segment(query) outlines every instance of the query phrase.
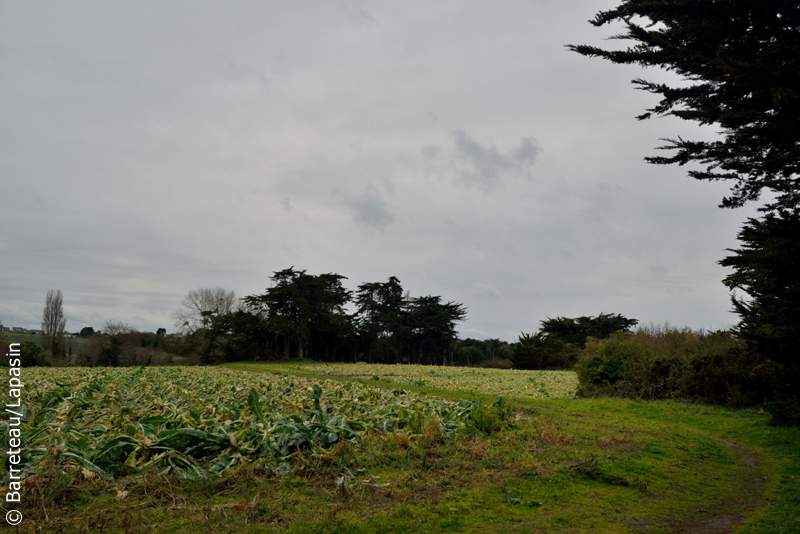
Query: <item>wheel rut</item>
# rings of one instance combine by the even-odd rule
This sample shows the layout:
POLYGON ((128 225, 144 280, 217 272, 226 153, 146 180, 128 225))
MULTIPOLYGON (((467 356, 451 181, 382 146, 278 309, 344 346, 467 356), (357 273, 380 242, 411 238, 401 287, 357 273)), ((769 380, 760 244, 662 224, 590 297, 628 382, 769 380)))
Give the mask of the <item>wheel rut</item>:
POLYGON ((731 441, 694 429, 687 429, 703 435, 731 449, 737 456, 741 463, 741 471, 739 475, 740 485, 742 492, 738 497, 718 503, 713 510, 698 509, 692 517, 679 520, 674 527, 674 532, 684 534, 730 534, 735 532, 743 523, 747 515, 767 505, 766 490, 767 480, 765 476, 763 463, 756 452, 731 441))

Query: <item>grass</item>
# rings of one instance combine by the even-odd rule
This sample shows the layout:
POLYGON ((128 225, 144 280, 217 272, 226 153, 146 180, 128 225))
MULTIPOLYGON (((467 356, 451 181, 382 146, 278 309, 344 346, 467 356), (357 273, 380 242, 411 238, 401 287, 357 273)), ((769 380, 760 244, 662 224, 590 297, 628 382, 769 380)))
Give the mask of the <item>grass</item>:
MULTIPOLYGON (((149 473, 138 480, 118 479, 109 483, 81 473, 44 473, 24 486, 21 532, 288 532, 293 533, 398 532, 673 532, 689 525, 711 525, 730 519, 741 534, 800 532, 800 431, 767 426, 764 414, 668 401, 647 402, 618 399, 512 399, 505 408, 494 405, 498 396, 484 395, 485 422, 448 438, 434 425, 421 424, 413 438, 407 433, 367 436, 360 446, 337 444, 324 455, 294 457, 290 473, 278 474, 248 463, 220 478, 189 480, 149 473)), ((321 378, 301 362, 272 364, 234 364, 225 366, 255 372, 269 371, 321 378)), ((407 389, 454 399, 464 395, 428 386, 402 386, 407 389)), ((381 376, 358 381, 393 387, 381 376)))

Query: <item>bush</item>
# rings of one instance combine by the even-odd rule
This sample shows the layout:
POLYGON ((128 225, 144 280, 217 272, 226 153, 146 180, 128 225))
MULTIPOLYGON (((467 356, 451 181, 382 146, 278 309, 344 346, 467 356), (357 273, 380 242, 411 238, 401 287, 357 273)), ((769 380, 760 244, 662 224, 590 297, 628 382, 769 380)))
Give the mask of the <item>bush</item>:
POLYGON ((800 405, 798 405, 798 397, 800 397, 797 393, 787 393, 784 391, 779 391, 778 393, 771 395, 767 402, 765 402, 765 407, 772 417, 772 423, 779 425, 793 426, 800 427, 800 405))
POLYGON ((151 348, 166 351, 167 347, 167 341, 164 336, 152 333, 144 332, 138 332, 133 334, 129 334, 124 337, 134 338, 131 341, 138 339, 138 345, 143 348, 151 348))
POLYGON ((468 428, 487 435, 491 434, 500 430, 509 425, 513 411, 511 407, 503 398, 499 398, 497 401, 491 404, 486 403, 484 399, 479 399, 471 411, 470 418, 468 422, 468 428))
POLYGON ((502 358, 492 358, 481 362, 480 367, 484 368, 507 369, 513 369, 513 364, 510 359, 502 358))
POLYGON ((456 351, 454 360, 457 365, 462 366, 475 366, 480 364, 486 357, 484 351, 478 346, 472 345, 470 346, 462 346, 456 351))
MULTIPOLYGON (((21 341, 19 350, 20 367, 30 367, 43 366, 48 367, 52 365, 46 358, 41 347, 33 341, 21 341)), ((2 347, 3 355, 8 354, 10 349, 10 343, 3 340, 2 347)), ((8 360, 3 358, 3 366, 8 366, 8 360)))
POLYGON ((108 338, 108 345, 101 346, 96 364, 99 366, 114 367, 120 365, 123 355, 122 348, 124 344, 119 335, 115 335, 108 338))
POLYGON ((632 378, 630 372, 637 363, 647 359, 647 351, 630 334, 616 333, 609 338, 601 341, 589 340, 575 368, 579 379, 578 395, 583 395, 600 390, 610 392, 615 392, 627 378, 632 378))
POLYGON ((737 407, 762 403, 767 398, 776 373, 775 364, 768 360, 748 355, 743 342, 728 332, 705 332, 667 327, 644 328, 632 334, 619 332, 604 341, 589 340, 575 368, 579 382, 577 394, 581 396, 610 395, 649 399, 680 398, 705 401, 737 407))

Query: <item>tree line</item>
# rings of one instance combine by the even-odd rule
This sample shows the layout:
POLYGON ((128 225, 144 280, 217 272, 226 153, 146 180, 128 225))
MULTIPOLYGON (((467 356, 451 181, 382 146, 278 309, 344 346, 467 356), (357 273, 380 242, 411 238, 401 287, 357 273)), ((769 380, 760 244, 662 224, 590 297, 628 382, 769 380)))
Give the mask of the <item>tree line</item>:
POLYGON ((377 363, 406 363, 454 365, 458 336, 455 326, 466 318, 466 306, 431 295, 415 297, 404 291, 398 278, 392 276, 385 282, 363 283, 353 292, 343 286, 344 276, 334 273, 314 275, 291 267, 274 273, 270 279, 272 283, 264 292, 236 299, 234 293, 220 288, 190 291, 174 315, 175 325, 200 344, 201 364, 207 364, 222 360, 309 358, 327 362, 360 360, 377 363))
POLYGON ((393 276, 386 281, 365 283, 352 292, 343 286, 344 276, 333 273, 314 275, 292 267, 273 273, 270 287, 262 293, 238 298, 235 292, 218 287, 190 290, 172 316, 180 336, 167 335, 166 329, 160 328, 155 332, 141 332, 121 321, 106 320, 101 331, 87 325, 75 334, 75 343, 65 343, 65 322, 61 290, 48 290, 43 314, 41 339, 38 343, 29 340, 22 343, 23 366, 56 365, 106 366, 215 364, 227 361, 301 359, 305 358, 328 362, 410 363, 427 365, 474 366, 527 369, 565 369, 574 366, 587 339, 605 339, 615 332, 626 332, 639 321, 619 315, 601 313, 597 317, 557 318, 541 320, 541 331, 530 334, 521 333, 517 341, 511 343, 498 339, 459 339, 455 325, 466 318, 466 306, 432 295, 413 297, 404 290, 398 278, 393 276))
POLYGON ((414 298, 403 290, 400 280, 392 275, 386 282, 363 283, 353 292, 343 287, 344 276, 333 273, 312 275, 292 267, 273 273, 271 286, 263 293, 236 299, 234 292, 220 288, 191 290, 183 300, 181 307, 173 315, 176 327, 182 329, 200 354, 200 364, 208 364, 222 361, 306 358, 327 362, 409 363, 428 365, 481 365, 525 369, 571 368, 589 338, 604 339, 618 331, 627 332, 639 322, 619 314, 603 314, 574 318, 558 317, 541 321, 541 331, 531 334, 521 333, 518 342, 510 343, 496 339, 459 339, 456 325, 466 318, 466 306, 431 295, 414 298), (352 314, 345 310, 351 304, 352 314))
POLYGON ((495 339, 481 340, 459 339, 456 325, 467 317, 465 305, 432 295, 413 297, 403 290, 400 280, 392 275, 386 282, 363 283, 353 292, 343 286, 344 276, 333 273, 314 275, 291 267, 273 274, 271 286, 262 293, 237 299, 234 292, 220 288, 191 290, 185 297, 180 308, 173 315, 175 326, 183 330, 199 354, 201 365, 223 361, 307 358, 325 362, 349 362, 364 361, 368 363, 442 365, 481 365, 525 369, 554 369, 572 367, 588 338, 604 339, 618 331, 626 332, 639 322, 616 313, 574 318, 558 317, 542 321, 541 331, 530 334, 522 333, 515 344, 495 339))

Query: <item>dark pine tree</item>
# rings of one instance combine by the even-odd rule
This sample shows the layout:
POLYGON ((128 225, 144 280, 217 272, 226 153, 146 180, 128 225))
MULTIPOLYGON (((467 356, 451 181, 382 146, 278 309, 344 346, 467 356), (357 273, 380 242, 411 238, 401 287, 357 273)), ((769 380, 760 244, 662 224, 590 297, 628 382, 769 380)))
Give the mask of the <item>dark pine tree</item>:
POLYGON ((722 207, 738 207, 749 201, 758 199, 763 188, 776 194, 768 209, 791 208, 800 205, 800 188, 797 180, 800 169, 800 70, 800 3, 794 0, 624 0, 615 9, 599 12, 591 22, 595 27, 620 20, 627 31, 611 38, 632 41, 632 46, 624 50, 608 50, 586 45, 567 45, 570 49, 583 55, 603 58, 616 63, 659 67, 676 73, 686 82, 677 86, 637 79, 632 82, 641 89, 661 96, 661 102, 637 118, 645 119, 653 115, 671 115, 703 125, 715 125, 721 128, 721 139, 713 141, 694 141, 668 138, 663 149, 676 151, 670 157, 646 157, 650 163, 665 164, 697 162, 706 168, 688 171, 697 180, 733 180, 732 195, 723 199, 722 207))
POLYGON ((735 271, 723 280, 729 288, 742 290, 749 296, 749 300, 733 298, 734 309, 742 317, 736 331, 746 342, 753 355, 768 358, 779 366, 770 408, 779 419, 800 422, 800 211, 769 213, 761 219, 749 219, 738 236, 743 245, 741 249, 731 250, 735 255, 726 258, 718 263, 735 271))

